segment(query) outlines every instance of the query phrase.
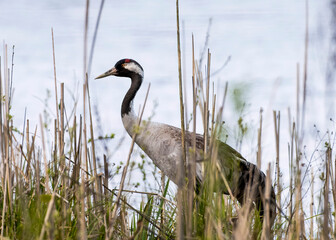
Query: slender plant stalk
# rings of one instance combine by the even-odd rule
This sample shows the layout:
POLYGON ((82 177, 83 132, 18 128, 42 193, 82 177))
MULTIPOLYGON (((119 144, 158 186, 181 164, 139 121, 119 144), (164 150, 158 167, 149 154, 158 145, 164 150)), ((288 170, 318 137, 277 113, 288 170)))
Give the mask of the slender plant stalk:
POLYGON ((207 156, 208 141, 209 135, 209 97, 210 79, 210 69, 211 55, 208 48, 207 61, 207 69, 206 88, 206 95, 204 111, 204 117, 203 115, 204 121, 204 154, 206 158, 207 156))
POLYGON ((263 110, 264 109, 260 108, 260 113, 259 111, 260 115, 259 121, 258 136, 258 142, 257 159, 257 166, 260 170, 261 167, 262 153, 261 141, 262 133, 262 114, 263 110))
POLYGON ((48 165, 47 160, 45 144, 44 131, 44 126, 42 121, 42 117, 40 114, 40 125, 41 131, 42 143, 43 157, 44 161, 45 175, 45 185, 47 194, 50 194, 49 181, 48 165))
MULTIPOLYGON (((185 238, 184 233, 184 228, 185 224, 183 210, 183 205, 184 199, 188 199, 184 193, 184 185, 185 179, 184 181, 186 165, 186 158, 185 135, 185 130, 184 113, 183 92, 182 85, 183 87, 182 80, 182 68, 181 58, 180 35, 179 11, 179 2, 180 1, 176 0, 176 10, 177 32, 177 43, 178 63, 179 85, 180 112, 181 122, 181 134, 182 154, 182 158, 179 162, 178 167, 178 174, 179 178, 178 183, 178 191, 177 195, 178 205, 177 231, 177 239, 182 240, 185 238)), ((187 232, 187 238, 192 233, 187 232)), ((188 226, 189 231, 191 222, 188 226)))
MULTIPOLYGON (((192 79, 193 101, 193 107, 192 118, 193 122, 192 143, 192 154, 190 164, 189 194, 188 202, 188 206, 193 206, 194 194, 194 190, 196 183, 195 179, 196 175, 196 121, 197 115, 196 117, 197 99, 197 87, 195 77, 196 79, 196 74, 194 48, 194 35, 192 35, 192 79)), ((190 226, 195 229, 196 229, 197 225, 196 227, 197 222, 195 220, 194 222, 194 226, 190 226)), ((190 207, 189 214, 193 214, 193 208, 190 207)), ((192 216, 189 216, 188 221, 192 220, 192 216)))
POLYGON ((54 37, 53 28, 51 28, 52 40, 52 44, 53 62, 54 78, 54 82, 55 102, 56 118, 57 127, 56 127, 58 130, 59 122, 59 118, 58 101, 58 94, 57 85, 56 68, 55 51, 54 41, 54 37))
MULTIPOLYGON (((4 191, 5 189, 4 193, 6 194, 4 194, 2 210, 2 215, 1 232, 1 237, 3 237, 4 231, 5 216, 7 205, 7 185, 5 182, 4 187, 4 191)), ((7 177, 7 170, 5 170, 4 177, 5 180, 7 177)))
MULTIPOLYGON (((311 195, 310 212, 310 216, 313 216, 314 212, 314 172, 312 167, 311 172, 311 183, 312 181, 311 188, 311 195)), ((314 218, 311 217, 310 222, 310 239, 314 239, 314 218)))
MULTIPOLYGON (((280 209, 281 207, 281 194, 282 188, 281 190, 280 175, 281 175, 280 170, 280 112, 279 110, 277 114, 276 111, 273 111, 274 128, 275 132, 275 136, 276 152, 276 183, 277 189, 276 200, 279 205, 280 203, 280 209)), ((281 222, 281 215, 280 214, 277 222, 279 226, 281 222)))
MULTIPOLYGON (((79 194, 80 203, 79 218, 79 238, 84 240, 87 239, 87 227, 85 217, 86 219, 85 209, 86 211, 85 196, 85 191, 86 193, 85 187, 86 181, 86 175, 84 171, 81 171, 81 182, 79 194)), ((84 139, 84 145, 86 145, 86 139, 84 139)), ((84 152, 86 153, 85 149, 84 152)))
POLYGON ((309 11, 308 0, 306 0, 305 9, 305 42, 304 61, 303 80, 303 94, 302 107, 301 126, 301 132, 299 142, 300 140, 299 144, 301 147, 303 139, 304 135, 304 122, 305 118, 306 102, 307 88, 308 68, 308 55, 309 35, 309 11))
POLYGON ((326 152, 325 171, 326 175, 325 173, 324 188, 323 190, 324 194, 323 212, 323 216, 322 235, 322 239, 325 240, 330 239, 330 235, 329 218, 330 211, 329 210, 329 191, 330 171, 330 165, 332 157, 331 147, 328 147, 326 152))
MULTIPOLYGON (((65 145, 64 134, 64 123, 65 119, 64 115, 64 83, 61 83, 60 86, 61 95, 60 98, 60 113, 59 134, 58 133, 59 141, 59 160, 61 168, 62 169, 66 169, 65 157, 64 150, 65 145)), ((67 195, 67 188, 66 179, 65 175, 62 174, 61 185, 62 185, 61 189, 61 193, 62 197, 68 196, 67 195)), ((62 202, 61 205, 61 212, 63 219, 66 219, 66 207, 64 202, 62 202)), ((62 222, 61 234, 62 238, 65 238, 65 233, 64 229, 66 225, 65 221, 62 222)))
MULTIPOLYGON (((299 125, 300 121, 300 115, 301 111, 300 106, 300 67, 299 63, 297 63, 296 68, 296 120, 297 126, 299 125)), ((291 118, 290 121, 292 120, 291 118)), ((291 127, 291 124, 290 125, 291 127)))

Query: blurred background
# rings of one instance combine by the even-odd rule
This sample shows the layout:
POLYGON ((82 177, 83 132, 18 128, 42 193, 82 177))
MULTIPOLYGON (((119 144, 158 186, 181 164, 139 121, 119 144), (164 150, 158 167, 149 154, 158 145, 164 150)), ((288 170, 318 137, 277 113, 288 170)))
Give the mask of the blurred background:
MULTIPOLYGON (((296 101, 297 63, 301 80, 303 75, 305 45, 306 1, 244 0, 239 2, 216 0, 211 1, 187 0, 180 3, 180 11, 183 65, 183 77, 186 82, 187 108, 190 114, 192 108, 191 73, 191 35, 195 36, 195 55, 198 60, 203 59, 200 68, 205 68, 207 48, 211 53, 211 78, 215 83, 215 92, 221 100, 225 83, 229 83, 229 92, 223 116, 228 127, 227 141, 234 147, 238 147, 246 158, 254 163, 257 144, 257 129, 259 125, 259 110, 263 107, 263 155, 262 168, 266 169, 267 163, 275 161, 273 110, 281 111, 281 156, 287 160, 287 144, 289 140, 288 107, 291 111, 291 118, 295 117, 296 101), (237 145, 234 128, 240 115, 251 130, 241 146, 237 145), (237 91, 245 106, 243 110, 235 106, 235 98, 237 91)), ((180 126, 179 108, 175 1, 149 1, 106 1, 103 9, 97 37, 89 79, 91 99, 96 135, 115 134, 115 138, 104 143, 116 151, 109 161, 115 163, 126 160, 130 140, 127 136, 121 148, 116 145, 125 135, 120 116, 120 106, 124 95, 130 84, 129 79, 113 77, 95 81, 95 77, 109 69, 121 58, 133 58, 143 66, 145 73, 145 80, 135 100, 135 110, 143 103, 148 83, 152 84, 144 116, 145 119, 151 116, 153 121, 163 122, 176 126, 180 126)), ((8 56, 11 61, 12 48, 14 44, 14 71, 13 80, 14 96, 12 110, 14 125, 22 130, 25 108, 32 127, 39 125, 38 117, 41 113, 52 128, 52 121, 55 117, 54 75, 53 70, 51 27, 54 31, 57 79, 58 83, 64 82, 66 91, 66 106, 73 106, 77 101, 77 114, 82 114, 83 57, 85 1, 74 0, 68 1, 11 1, 1 0, 0 5, 0 39, 8 45, 8 56)), ((308 10, 309 37, 306 118, 305 126, 306 132, 304 145, 308 144, 312 146, 306 155, 310 156, 321 138, 316 137, 318 132, 324 134, 329 129, 334 127, 334 122, 329 120, 334 117, 335 61, 336 50, 332 47, 336 42, 335 12, 330 1, 309 1, 308 10)), ((91 1, 89 8, 89 29, 88 38, 90 47, 101 1, 91 1)), ((202 124, 199 120, 198 132, 202 132, 202 124)), ((97 153, 98 157, 102 159, 102 153, 97 153)), ((288 167, 288 163, 284 162, 284 168, 288 167)))

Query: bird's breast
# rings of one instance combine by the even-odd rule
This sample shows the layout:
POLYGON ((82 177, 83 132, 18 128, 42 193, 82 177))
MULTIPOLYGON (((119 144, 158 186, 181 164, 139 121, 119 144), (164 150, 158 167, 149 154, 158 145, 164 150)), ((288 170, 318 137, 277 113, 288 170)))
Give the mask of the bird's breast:
POLYGON ((125 115, 123 118, 123 123, 126 129, 131 137, 135 131, 136 133, 135 143, 144 151, 153 162, 162 172, 165 175, 174 182, 177 183, 177 164, 181 159, 181 143, 178 138, 172 136, 172 131, 174 131, 171 126, 159 123, 152 122, 142 121, 140 127, 136 127, 137 123, 136 117, 125 115))

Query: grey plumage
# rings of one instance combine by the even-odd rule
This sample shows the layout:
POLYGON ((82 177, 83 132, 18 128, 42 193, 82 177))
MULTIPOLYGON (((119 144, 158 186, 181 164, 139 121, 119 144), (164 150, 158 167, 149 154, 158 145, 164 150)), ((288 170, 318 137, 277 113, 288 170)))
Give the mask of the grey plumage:
MULTIPOLYGON (((264 205, 263 198, 265 197, 266 183, 266 176, 257 166, 249 162, 238 152, 227 144, 217 140, 216 143, 218 147, 218 160, 222 173, 226 178, 233 195, 243 206, 246 200, 247 195, 260 211, 260 215, 264 216, 264 205)), ((178 174, 177 167, 182 154, 181 133, 181 129, 169 125, 160 123, 143 121, 137 134, 135 141, 140 147, 153 161, 156 166, 171 180, 177 185, 178 180, 178 174)), ((197 162, 196 169, 196 180, 198 184, 202 184, 204 176, 201 169, 200 161, 204 159, 203 155, 204 145, 204 139, 202 135, 196 133, 196 158, 197 162)), ((135 115, 131 114, 123 117, 123 123, 127 132, 132 136, 134 127, 137 123, 138 119, 135 115)), ((270 209, 269 213, 271 225, 274 222, 276 209, 275 200, 275 195, 273 187, 271 185, 270 200, 270 209)), ((185 140, 187 149, 192 147, 192 133, 186 132, 185 140)), ((225 194, 230 194, 225 185, 222 178, 219 185, 219 190, 225 194)))
MULTIPOLYGON (((253 164, 249 162, 234 149, 221 141, 217 140, 218 154, 217 154, 221 172, 225 177, 232 193, 243 206, 248 197, 260 211, 260 217, 264 217, 265 203, 266 177, 264 173, 253 164)), ((178 177, 177 172, 178 163, 182 158, 181 129, 166 124, 142 121, 140 128, 136 136, 135 141, 161 171, 171 180, 176 184, 178 177)), ((112 75, 131 78, 132 81, 131 86, 124 98, 121 109, 122 120, 125 128, 129 135, 133 136, 134 127, 137 125, 138 121, 132 110, 132 102, 137 92, 141 85, 144 74, 141 66, 135 61, 131 59, 122 59, 116 63, 115 67, 96 78, 101 78, 112 75)), ((273 187, 271 188, 269 203, 270 208, 269 212, 271 227, 275 218, 276 208, 275 195, 273 187)), ((202 135, 196 134, 196 159, 203 160, 204 140, 202 135)), ((199 161, 196 165, 196 177, 197 185, 201 185, 204 179, 201 164, 199 161)), ((185 141, 187 148, 192 147, 192 133, 186 131, 186 137, 185 141)), ((230 194, 223 180, 219 184, 218 190, 225 194, 230 194)))

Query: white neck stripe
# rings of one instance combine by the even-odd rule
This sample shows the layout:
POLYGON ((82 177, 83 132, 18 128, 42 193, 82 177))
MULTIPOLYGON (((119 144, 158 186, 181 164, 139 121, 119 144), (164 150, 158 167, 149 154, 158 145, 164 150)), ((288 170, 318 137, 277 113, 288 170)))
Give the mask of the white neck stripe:
POLYGON ((144 73, 142 69, 135 63, 133 62, 128 63, 124 64, 124 68, 130 70, 128 71, 134 72, 138 74, 143 77, 144 77, 144 73))

